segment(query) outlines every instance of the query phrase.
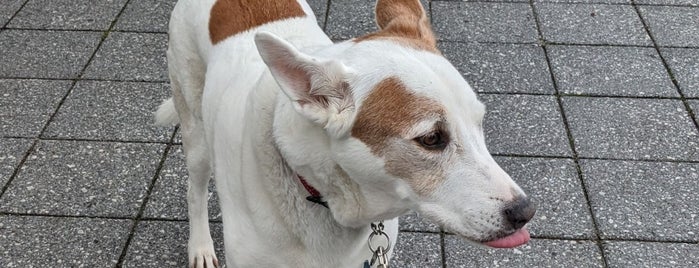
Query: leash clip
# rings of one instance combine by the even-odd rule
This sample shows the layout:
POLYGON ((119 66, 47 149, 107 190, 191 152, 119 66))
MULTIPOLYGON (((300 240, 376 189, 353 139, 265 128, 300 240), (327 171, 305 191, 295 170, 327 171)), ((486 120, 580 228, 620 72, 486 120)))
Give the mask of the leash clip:
POLYGON ((372 232, 369 236, 368 241, 368 245, 371 252, 373 252, 372 258, 369 264, 371 267, 378 261, 377 268, 388 268, 388 259, 387 255, 391 248, 390 237, 383 231, 384 229, 383 220, 377 224, 375 223, 371 223, 372 232), (371 242, 381 237, 385 238, 386 245, 385 247, 380 245, 378 247, 374 247, 374 243, 371 242))

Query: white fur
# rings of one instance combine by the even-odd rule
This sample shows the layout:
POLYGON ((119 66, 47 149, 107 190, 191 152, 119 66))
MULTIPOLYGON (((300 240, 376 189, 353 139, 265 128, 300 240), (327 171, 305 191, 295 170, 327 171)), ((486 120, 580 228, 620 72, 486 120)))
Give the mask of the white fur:
MULTIPOLYGON (((344 42, 334 45, 318 26, 313 16, 276 21, 239 34, 213 45, 208 36, 209 11, 215 0, 179 0, 172 14, 169 33, 168 64, 174 98, 164 102, 155 115, 160 124, 180 122, 189 175, 188 203, 190 223, 189 260, 192 267, 212 267, 217 260, 209 231, 207 207, 207 187, 210 174, 214 173, 222 212, 227 267, 362 267, 363 261, 372 257, 367 245, 369 223, 384 220, 387 232, 395 245, 398 229, 397 217, 414 209, 470 240, 481 239, 504 228, 486 219, 501 217, 501 204, 491 199, 510 200, 524 193, 494 161, 486 149, 480 125, 485 109, 468 85, 450 63, 438 54, 403 47, 387 41, 344 42), (431 195, 419 196, 406 181, 387 172, 385 160, 373 154, 367 145, 350 135, 358 110, 375 85, 389 76, 399 77, 416 94, 438 100, 447 111, 454 140, 461 143, 464 152, 448 157, 456 162, 444 166, 445 181, 431 195), (330 209, 305 200, 308 194, 296 178, 296 172, 322 193, 330 209), (324 97, 328 105, 319 105, 309 101, 311 95, 324 97), (352 89, 351 94, 338 89, 343 82, 352 89), (299 80, 306 79, 312 88, 308 89, 299 80)), ((405 135, 423 135, 434 123, 434 118, 412 127, 405 135)), ((312 14, 308 4, 300 2, 307 14, 312 14)))

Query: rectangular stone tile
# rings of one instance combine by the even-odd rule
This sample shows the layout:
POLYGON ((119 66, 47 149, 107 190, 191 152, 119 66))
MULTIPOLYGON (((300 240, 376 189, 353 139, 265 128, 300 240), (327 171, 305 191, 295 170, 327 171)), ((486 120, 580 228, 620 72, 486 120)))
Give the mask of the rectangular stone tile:
POLYGON ((6 24, 10 19, 22 6, 26 0, 0 0, 0 6, 4 7, 0 10, 0 28, 6 24))
POLYGON ((18 267, 114 267, 117 263, 130 231, 132 224, 131 220, 122 220, 79 218, 44 217, 30 216, 6 216, 0 216, 0 267, 11 268, 18 267))
POLYGON ((0 59, 0 76, 5 77, 40 78, 48 78, 69 79, 76 78, 87 63, 100 41, 101 33, 96 32, 46 31, 20 30, 2 30, 0 34, 0 45, 3 49, 3 55, 0 59))
POLYGON ((31 154, 19 173, 0 200, 0 211, 20 213, 62 215, 133 217, 137 214, 160 159, 165 145, 153 144, 136 144, 66 141, 41 141, 31 154))
POLYGON ((18 139, 6 139, 2 138, 0 141, 0 190, 6 184, 24 156, 26 152, 30 147, 32 143, 32 140, 18 139))
POLYGON ((0 136, 14 136, 35 137, 39 135, 46 123, 59 105, 60 101, 72 85, 72 81, 44 80, 28 80, 0 79, 0 136))
POLYGON ((421 217, 418 213, 414 212, 410 212, 409 214, 404 215, 399 218, 399 229, 402 231, 406 231, 429 232, 440 232, 440 227, 435 224, 431 223, 430 221, 425 218, 421 217))
POLYGON ((590 202, 600 230, 602 238, 655 240, 670 241, 699 241, 699 195, 696 194, 699 189, 699 164, 694 163, 644 162, 596 160, 588 160, 582 159, 581 163, 584 179, 589 191, 590 202))
POLYGON ((623 47, 571 46, 549 46, 549 54, 554 74, 557 80, 560 92, 568 94, 589 95, 646 96, 680 97, 677 92, 655 48, 623 47))
MULTIPOLYGON (((138 224, 135 233, 124 260, 123 267, 187 267, 188 263, 188 253, 187 249, 188 237, 188 222, 156 221, 143 221, 138 224)), ((215 249, 219 263, 225 268, 225 260, 222 225, 219 223, 213 223, 210 226, 215 249)))
POLYGON ((699 97, 699 49, 685 49, 661 48, 661 51, 682 91, 686 97, 699 97))
POLYGON ((551 42, 590 44, 646 45, 653 44, 634 8, 629 5, 580 4, 568 4, 542 3, 536 5, 536 10, 540 19, 541 29, 544 39, 551 42))
POLYGON ((89 30, 107 30, 122 8, 127 1, 125 0, 108 0, 104 1, 82 0, 29 0, 23 8, 7 26, 14 28, 45 29, 89 30))
POLYGON ((93 60, 86 70, 84 77, 88 78, 143 81, 167 81, 168 77, 167 72, 166 54, 167 46, 167 35, 156 33, 134 33, 112 32, 106 39, 93 60))
POLYGON ((640 6, 639 9, 643 17, 646 21, 655 40, 661 46, 686 46, 699 47, 699 9, 691 7, 676 7, 654 6, 640 6))
POLYGON ((569 124, 580 157, 591 157, 625 159, 687 160, 699 160, 699 135, 680 100, 654 99, 604 98, 570 97, 564 97, 563 100, 569 124))
POLYGON ((636 267, 661 267, 688 268, 699 267, 699 245, 695 244, 679 243, 664 243, 646 242, 624 241, 608 241, 603 243, 604 250, 609 268, 636 267))
POLYGON ((439 42, 440 49, 444 54, 456 67, 474 89, 478 92, 500 92, 553 94, 555 92, 543 49, 539 46, 535 45, 503 44, 493 44, 448 42, 439 42))
MULTIPOLYGON (((186 194, 188 185, 188 174, 186 166, 184 153, 181 146, 173 146, 161 171, 150 196, 144 212, 144 217, 148 218, 171 219, 185 220, 188 219, 186 194)), ((209 186, 209 218, 213 220, 221 220, 221 215, 219 204, 219 200, 216 194, 213 177, 209 186)))
POLYGON ((636 3, 639 4, 666 5, 680 5, 695 6, 699 6, 699 2, 695 0, 635 0, 636 3))
POLYGON ((484 128, 487 145, 492 154, 513 154, 559 156, 571 156, 572 153, 561 114, 555 96, 547 96, 515 95, 493 94, 481 94, 480 98, 486 105, 486 114, 484 128))
POLYGON ((472 3, 466 2, 432 2, 434 28, 438 37, 443 40, 477 42, 536 42, 538 38, 534 16, 529 3, 494 3, 476 2, 472 3))
POLYGON ((631 0, 534 0, 534 2, 549 3, 579 3, 588 4, 593 3, 614 4, 627 4, 631 3, 631 0))
POLYGON ((69 138, 111 140, 148 141, 158 141, 165 142, 169 141, 174 127, 161 127, 154 124, 154 112, 162 101, 170 95, 169 85, 161 83, 125 82, 91 81, 79 81, 65 101, 44 134, 45 137, 58 138, 69 138))
POLYGON ((175 0, 141 0, 137 1, 130 1, 123 12, 114 28, 115 30, 124 31, 160 32, 166 33, 168 30, 168 24, 170 17, 170 15, 177 1, 175 0))
POLYGON ((534 217, 528 225, 531 235, 536 237, 575 238, 583 238, 590 239, 595 236, 592 218, 574 162, 570 159, 523 158, 515 157, 495 157, 496 160, 501 166, 537 205, 537 211, 534 217))
POLYGON ((456 236, 449 235, 445 237, 445 248, 447 267, 477 267, 481 268, 494 267, 506 267, 510 268, 525 267, 604 267, 602 257, 598 247, 593 241, 574 241, 539 239, 533 239, 526 245, 513 249, 488 249, 483 246, 471 244, 456 236))
POLYGON ((439 234, 413 233, 405 232, 401 232, 398 236, 396 247, 393 252, 390 262, 390 267, 442 267, 441 244, 441 239, 439 234))

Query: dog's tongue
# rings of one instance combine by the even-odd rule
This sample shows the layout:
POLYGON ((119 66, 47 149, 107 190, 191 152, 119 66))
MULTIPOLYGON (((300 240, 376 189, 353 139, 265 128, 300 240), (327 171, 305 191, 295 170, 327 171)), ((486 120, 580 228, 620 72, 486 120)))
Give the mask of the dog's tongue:
POLYGON ((497 248, 511 248, 516 247, 522 245, 526 243, 530 240, 530 235, 526 228, 523 227, 512 234, 508 236, 495 240, 482 243, 490 247, 497 248))

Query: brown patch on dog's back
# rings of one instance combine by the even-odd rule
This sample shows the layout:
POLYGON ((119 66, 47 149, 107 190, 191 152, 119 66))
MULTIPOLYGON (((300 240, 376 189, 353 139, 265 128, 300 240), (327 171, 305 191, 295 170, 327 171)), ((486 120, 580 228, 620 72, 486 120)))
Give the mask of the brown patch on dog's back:
POLYGON ((284 19, 296 17, 302 17, 306 15, 299 3, 295 0, 217 0, 211 10, 209 24, 209 33, 212 44, 215 44, 229 37, 267 23, 284 19))
POLYGON ((376 20, 378 25, 381 30, 377 32, 354 39, 355 42, 360 42, 368 40, 389 40, 417 49, 433 52, 438 54, 440 53, 436 46, 436 41, 431 29, 424 10, 419 0, 378 0, 376 7, 376 20))
POLYGON ((377 84, 373 90, 366 98, 360 108, 352 130, 351 135, 364 143, 371 149, 372 153, 384 159, 386 171, 395 176, 405 179, 417 193, 425 195, 430 193, 440 185, 443 180, 440 164, 440 156, 423 150, 410 141, 406 141, 404 136, 409 129, 419 122, 427 117, 441 117, 444 113, 442 106, 437 102, 428 98, 411 93, 397 77, 390 77, 377 84))

